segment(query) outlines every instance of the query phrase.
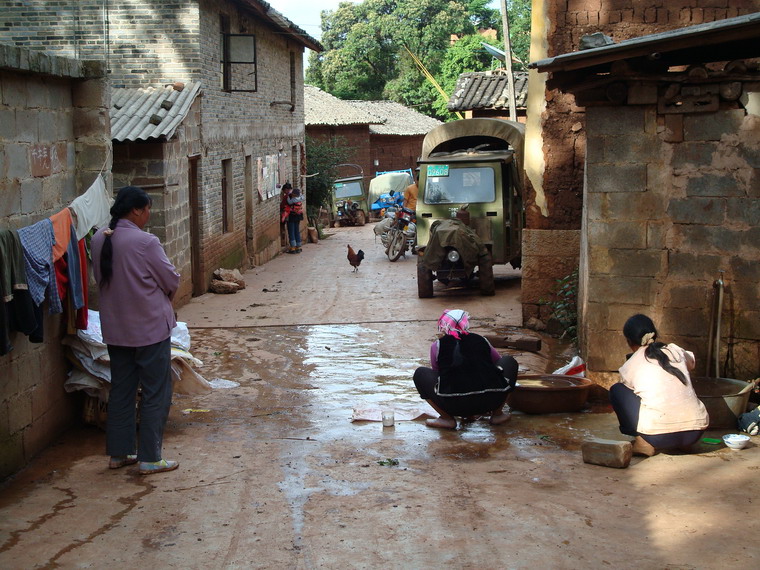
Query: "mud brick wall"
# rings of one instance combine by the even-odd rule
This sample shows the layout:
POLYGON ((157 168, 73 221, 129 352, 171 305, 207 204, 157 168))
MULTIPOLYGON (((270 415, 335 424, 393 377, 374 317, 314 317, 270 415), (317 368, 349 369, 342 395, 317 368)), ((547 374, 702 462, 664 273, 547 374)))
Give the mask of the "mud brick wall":
MULTIPOLYGON (((526 126, 526 225, 528 229, 557 230, 580 230, 583 195, 583 178, 586 143, 584 108, 576 105, 573 95, 545 89, 547 75, 531 70, 529 74, 528 115, 526 126)), ((583 35, 601 32, 617 41, 760 11, 760 0, 612 0, 534 0, 532 4, 532 40, 529 59, 533 61, 577 51, 583 35)), ((523 289, 531 291, 530 298, 548 296, 552 292, 542 289, 544 283, 523 278, 523 289)), ((523 315, 526 322, 542 310, 537 304, 523 300, 523 315)), ((547 239, 553 239, 549 233, 541 233, 547 239)), ((560 279, 566 276, 558 273, 553 277, 560 279)), ((532 239, 529 232, 525 232, 526 239, 532 239)))
POLYGON ((628 349, 621 332, 626 318, 640 311, 654 320, 664 342, 674 342, 696 353, 698 376, 705 376, 714 280, 722 273, 726 286, 720 363, 731 362, 730 367, 721 366, 721 375, 747 380, 760 376, 760 309, 758 302, 760 275, 760 94, 760 83, 747 86, 747 108, 722 106, 718 112, 660 116, 655 105, 602 106, 587 108, 587 190, 584 197, 587 232, 582 248, 581 348, 595 381, 611 385, 628 349))
MULTIPOLYGON (((88 188, 101 168, 105 167, 104 177, 110 186, 110 131, 106 120, 110 101, 103 65, 93 62, 82 62, 0 44, 0 227, 16 229, 30 225, 59 212, 88 188)), ((80 397, 64 392, 63 385, 70 366, 65 357, 61 340, 65 334, 66 324, 61 315, 48 315, 46 301, 43 306, 44 318, 44 343, 32 344, 22 333, 11 333, 12 351, 0 357, 0 479, 18 470, 73 421, 81 409, 80 397)))

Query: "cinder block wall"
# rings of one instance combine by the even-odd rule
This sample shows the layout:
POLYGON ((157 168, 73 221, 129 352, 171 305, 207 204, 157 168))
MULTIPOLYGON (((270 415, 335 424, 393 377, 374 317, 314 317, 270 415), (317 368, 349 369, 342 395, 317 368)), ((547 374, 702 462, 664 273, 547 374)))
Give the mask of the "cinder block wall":
MULTIPOLYGON (((100 169, 105 167, 104 177, 110 186, 110 130, 104 122, 110 102, 102 66, 92 62, 82 62, 0 45, 0 227, 16 229, 33 224, 58 212, 89 187, 100 169)), ((0 478, 8 476, 23 466, 81 413, 81 398, 65 392, 63 386, 69 367, 61 343, 66 327, 61 315, 48 315, 46 300, 44 306, 44 343, 32 344, 22 333, 12 333, 13 350, 0 358, 0 478)))
POLYGON ((587 190, 584 197, 587 234, 583 244, 581 347, 593 379, 606 386, 617 380, 616 372, 628 351, 621 330, 626 318, 640 311, 655 320, 663 342, 674 342, 696 353, 697 375, 705 376, 714 282, 721 270, 726 286, 720 363, 730 360, 735 365, 721 368, 721 374, 747 380, 760 376, 760 309, 758 305, 760 269, 760 116, 741 108, 722 108, 719 112, 681 115, 658 115, 656 104, 618 107, 587 107, 587 190))
MULTIPOLYGON (((529 79, 528 118, 526 128, 526 224, 529 231, 523 232, 524 240, 553 239, 551 231, 580 230, 583 201, 583 178, 586 143, 584 108, 577 106, 572 95, 546 89, 547 74, 530 71, 529 79), (531 230, 551 230, 532 235, 531 230)), ((760 0, 695 0, 688 2, 669 0, 646 2, 639 0, 615 0, 609 3, 598 0, 571 0, 560 2, 549 0, 533 0, 530 60, 534 61, 578 50, 582 35, 603 32, 617 42, 627 39, 760 11, 760 0)), ((551 296, 553 282, 566 276, 565 267, 557 265, 555 275, 544 274, 537 280, 523 275, 522 289, 529 294, 523 298, 523 320, 540 329, 546 321, 535 321, 542 308, 534 300, 551 296)), ((523 263, 532 264, 524 257, 523 263)))

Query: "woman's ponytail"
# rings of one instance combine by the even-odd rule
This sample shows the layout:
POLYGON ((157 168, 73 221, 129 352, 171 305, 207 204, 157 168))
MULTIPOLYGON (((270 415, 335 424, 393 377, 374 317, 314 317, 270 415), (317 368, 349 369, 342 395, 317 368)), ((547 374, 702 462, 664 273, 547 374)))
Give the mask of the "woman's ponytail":
POLYGON ((103 288, 109 285, 113 274, 113 251, 112 236, 120 219, 126 216, 134 209, 141 209, 151 204, 152 200, 142 188, 134 186, 128 186, 120 189, 114 202, 110 210, 111 218, 109 223, 108 230, 104 230, 105 237, 101 251, 100 260, 100 279, 99 286, 103 288))
POLYGON ((630 344, 636 346, 646 346, 645 355, 648 359, 657 361, 660 366, 667 372, 679 379, 684 384, 688 383, 682 371, 672 365, 668 355, 662 350, 665 344, 660 342, 656 342, 657 336, 657 331, 651 319, 643 314, 638 314, 629 318, 626 322, 623 328, 624 335, 630 344))

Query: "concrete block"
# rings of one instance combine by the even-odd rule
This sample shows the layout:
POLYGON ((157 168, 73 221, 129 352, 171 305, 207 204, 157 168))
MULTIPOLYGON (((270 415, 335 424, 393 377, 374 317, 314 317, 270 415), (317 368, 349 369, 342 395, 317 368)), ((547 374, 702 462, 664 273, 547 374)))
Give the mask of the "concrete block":
POLYGON ((668 267, 669 276, 676 279, 693 280, 702 281, 706 283, 711 283, 718 274, 718 270, 723 268, 723 256, 712 254, 686 253, 671 251, 669 254, 668 267))
POLYGON ((726 206, 724 201, 711 198, 703 198, 694 197, 686 199, 674 199, 670 201, 667 208, 667 212, 674 223, 717 225, 724 223, 726 206))
POLYGON ((6 164, 5 166, 7 179, 21 179, 30 175, 30 159, 27 145, 11 143, 4 145, 6 164))
POLYGON ((760 200, 753 198, 740 198, 727 201, 727 216, 731 223, 736 223, 752 227, 756 227, 760 226, 760 200))
MULTIPOLYGON (((15 141, 17 129, 16 125, 15 110, 7 108, 0 108, 0 141, 15 141)), ((0 175, 2 175, 1 170, 0 175)))
POLYGON ((588 224, 589 242, 600 246, 612 248, 637 249, 642 249, 646 247, 646 225, 638 222, 595 222, 588 224))
POLYGON ((684 131, 684 140, 689 141, 720 141, 722 134, 732 134, 738 131, 745 117, 745 111, 742 109, 734 109, 715 112, 709 115, 709 120, 702 114, 685 115, 683 123, 684 131))
POLYGON ((617 192, 642 192, 646 190, 647 176, 647 167, 646 163, 636 164, 618 164, 608 162, 604 163, 588 163, 586 175, 588 192, 604 192, 608 193, 617 192))
POLYGON ((10 434, 14 434, 20 432, 32 423, 32 402, 28 392, 22 392, 15 398, 9 400, 7 404, 8 420, 8 429, 10 434))
POLYGON ((646 124, 644 109, 635 107, 611 107, 604 106, 600 107, 589 107, 586 111, 586 131, 607 135, 612 135, 616 136, 622 133, 644 132, 646 124))
POLYGON ((2 480, 19 470, 24 464, 22 435, 20 433, 16 434, 0 434, 0 480, 2 480))
POLYGON ((31 214, 40 212, 43 205, 43 199, 42 178, 26 178, 20 181, 21 203, 21 212, 31 214))
POLYGON ((701 176, 690 177, 687 182, 686 189, 687 196, 699 196, 720 197, 741 196, 745 196, 744 185, 729 175, 705 174, 701 176))
POLYGON ((671 163, 674 168, 682 168, 688 166, 709 166, 712 162, 713 154, 717 151, 718 147, 717 143, 713 142, 684 142, 679 144, 675 144, 673 150, 673 155, 671 163))
POLYGON ((679 114, 668 114, 664 116, 664 129, 661 134, 663 141, 674 143, 682 142, 684 138, 683 129, 683 115, 679 114))
POLYGON ((595 439, 584 441, 581 446, 583 461, 586 463, 615 468, 625 468, 629 466, 632 456, 632 445, 630 441, 619 441, 595 438, 595 439))
POLYGON ((588 299, 604 299, 611 303, 646 305, 651 305, 653 300, 652 288, 657 286, 651 278, 622 276, 618 277, 591 276, 588 285, 588 299))
POLYGON ((630 193, 613 193, 607 195, 607 207, 603 216, 608 220, 639 220, 643 223, 652 220, 663 219, 667 203, 667 197, 662 194, 652 190, 642 192, 630 193))
POLYGON ((741 245, 744 231, 723 226, 706 226, 694 224, 676 225, 673 229, 673 236, 676 241, 681 243, 680 250, 704 253, 716 253, 729 254, 738 250, 741 245))
POLYGON ((525 256, 545 256, 570 255, 575 256, 579 255, 580 245, 580 230, 544 230, 524 229, 522 236, 522 251, 525 256))
MULTIPOLYGON (((657 104, 657 86, 652 84, 630 84, 628 90, 628 98, 627 103, 630 105, 634 105, 657 104)), ((654 8, 651 8, 652 13, 652 18, 654 18, 654 8)))

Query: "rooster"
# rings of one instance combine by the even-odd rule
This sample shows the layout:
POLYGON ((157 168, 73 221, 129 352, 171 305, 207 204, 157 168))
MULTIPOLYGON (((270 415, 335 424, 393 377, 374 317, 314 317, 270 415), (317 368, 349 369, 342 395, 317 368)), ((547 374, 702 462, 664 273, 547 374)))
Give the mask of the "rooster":
POLYGON ((364 253, 361 249, 357 252, 349 245, 347 245, 348 251, 347 258, 350 264, 354 269, 354 271, 358 272, 359 265, 364 258, 364 253))

